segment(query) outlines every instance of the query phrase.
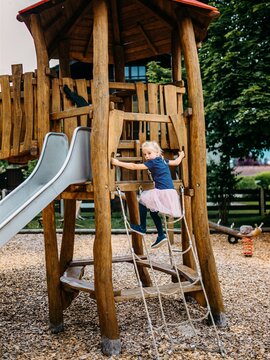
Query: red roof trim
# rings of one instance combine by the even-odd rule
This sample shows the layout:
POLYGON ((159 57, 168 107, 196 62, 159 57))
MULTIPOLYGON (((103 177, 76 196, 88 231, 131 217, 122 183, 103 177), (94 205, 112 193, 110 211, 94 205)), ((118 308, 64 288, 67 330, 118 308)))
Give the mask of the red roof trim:
MULTIPOLYGON (((218 9, 214 7, 201 2, 196 0, 172 0, 172 1, 180 3, 206 9, 210 10, 216 13, 219 13, 218 9)), ((42 0, 38 2, 19 11, 19 14, 22 14, 31 10, 41 5, 51 2, 51 0, 42 0)))
POLYGON ((31 10, 43 4, 45 4, 51 1, 52 0, 42 0, 38 2, 23 9, 19 11, 19 14, 22 14, 31 10))
POLYGON ((188 5, 195 6, 201 8, 207 9, 213 11, 217 13, 219 13, 218 9, 214 7, 201 2, 196 0, 173 0, 173 1, 181 3, 188 5))

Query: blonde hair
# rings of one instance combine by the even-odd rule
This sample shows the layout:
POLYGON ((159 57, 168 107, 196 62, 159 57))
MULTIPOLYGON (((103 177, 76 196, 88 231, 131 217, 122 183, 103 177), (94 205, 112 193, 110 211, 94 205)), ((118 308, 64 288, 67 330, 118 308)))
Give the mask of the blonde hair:
POLYGON ((163 151, 159 145, 156 141, 147 141, 142 144, 142 151, 145 148, 150 148, 156 152, 157 152, 159 156, 162 156, 163 151))

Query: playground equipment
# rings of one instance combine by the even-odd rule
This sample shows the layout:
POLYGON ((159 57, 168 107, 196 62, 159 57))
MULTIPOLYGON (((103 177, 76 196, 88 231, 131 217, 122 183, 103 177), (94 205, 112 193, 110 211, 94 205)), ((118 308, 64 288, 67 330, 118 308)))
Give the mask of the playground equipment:
POLYGON ((32 174, 19 186, 4 198, 0 203, 0 247, 27 224, 62 192, 71 184, 78 183, 83 183, 91 179, 90 154, 90 129, 81 127, 75 130, 70 147, 68 152, 69 144, 65 134, 55 133, 50 133, 45 137, 42 151, 36 167, 32 174))
POLYGON ((244 256, 249 257, 251 257, 253 254, 253 240, 252 238, 257 236, 261 234, 262 232, 262 228, 263 224, 262 222, 258 228, 257 223, 254 230, 253 227, 248 225, 243 225, 240 227, 240 231, 239 233, 243 240, 243 250, 244 256))
POLYGON ((238 241, 238 240, 242 238, 242 237, 238 230, 237 230, 233 228, 234 224, 231 225, 231 227, 224 226, 219 223, 215 223, 211 221, 209 221, 209 228, 228 235, 228 242, 232 244, 236 244, 238 241))
MULTIPOLYGON (((186 252, 190 242, 187 230, 193 235, 202 277, 201 287, 196 292, 192 286, 184 290, 205 306, 202 285, 205 289, 214 321, 219 324, 225 324, 224 307, 215 262, 209 235, 206 200, 206 161, 205 130, 202 86, 197 51, 197 47, 206 35, 206 30, 210 22, 219 15, 217 9, 195 0, 109 0, 43 0, 19 12, 18 19, 26 24, 34 40, 37 59, 37 72, 24 74, 18 65, 12 66, 12 76, 0 76, 1 91, 0 106, 1 141, 0 158, 22 163, 40 153, 45 135, 50 132, 64 132, 70 142, 74 130, 79 126, 91 126, 91 156, 79 151, 76 156, 78 162, 92 171, 92 180, 77 184, 62 186, 66 174, 61 175, 55 196, 60 191, 59 198, 64 199, 64 224, 60 255, 58 255, 53 202, 44 203, 43 217, 50 326, 53 333, 63 330, 64 311, 80 291, 87 291, 96 301, 100 323, 102 350, 107 355, 119 354, 121 348, 115 301, 137 299, 139 289, 121 290, 115 290, 112 281, 112 263, 121 261, 129 263, 133 261, 131 256, 112 258, 111 239, 111 200, 117 189, 125 193, 131 222, 136 223, 139 218, 136 191, 154 186, 144 173, 123 170, 116 182, 115 171, 109 163, 113 154, 119 153, 122 159, 142 160, 140 146, 143 141, 150 138, 159 142, 167 157, 172 158, 180 149, 184 148, 186 156, 178 172, 172 173, 176 190, 183 183, 185 199, 185 216, 187 227, 183 226, 182 243, 184 273, 189 277, 196 272, 196 260, 190 251, 186 252), (131 62, 171 53, 172 65, 172 84, 164 85, 125 82, 125 65, 131 62), (95 200, 95 226, 94 259, 79 260, 73 259, 75 234, 76 200, 95 200), (91 63, 93 71, 84 79, 72 79, 70 73, 70 62, 74 59, 91 63), (75 107, 65 95, 63 90, 65 85, 83 97, 90 106, 75 107), (182 57, 185 64, 188 86, 189 109, 183 110, 183 97, 186 91, 182 77, 182 57), (94 265, 94 284, 83 280, 84 267, 94 265), (49 59, 59 59, 60 77, 55 76, 49 68, 49 59), (114 68, 114 81, 109 82, 108 73, 109 64, 114 68)), ((135 254, 143 260, 145 248, 140 234, 132 233, 132 244, 135 254)), ((143 286, 151 288, 152 281, 145 263, 139 262, 138 275, 143 286)), ((35 209, 39 206, 39 199, 33 201, 35 209)), ((78 179, 83 181, 89 177, 88 173, 78 179)), ((178 282, 184 279, 177 277, 178 282)))

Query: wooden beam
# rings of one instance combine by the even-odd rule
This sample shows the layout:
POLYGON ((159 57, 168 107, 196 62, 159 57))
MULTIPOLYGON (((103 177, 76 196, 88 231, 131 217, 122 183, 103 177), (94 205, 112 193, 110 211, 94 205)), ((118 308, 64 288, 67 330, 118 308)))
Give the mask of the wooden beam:
POLYGON ((191 186, 194 189, 195 193, 191 203, 192 211, 193 229, 196 242, 198 255, 205 287, 214 318, 218 323, 222 324, 226 322, 224 312, 224 308, 218 276, 213 251, 210 240, 207 211, 206 182, 206 151, 205 126, 202 84, 197 49, 192 22, 182 9, 177 13, 179 20, 179 33, 181 45, 183 52, 187 74, 189 103, 192 108, 192 113, 190 123, 190 150, 190 160, 191 186))
POLYGON ((96 225, 96 234, 94 244, 94 260, 95 292, 100 323, 102 347, 103 354, 112 356, 119 354, 121 350, 120 338, 115 306, 112 281, 112 259, 111 236, 111 217, 109 183, 108 143, 109 99, 108 60, 109 60, 108 47, 108 9, 106 0, 93 0, 94 17, 93 30, 93 47, 94 51, 93 64, 93 91, 92 96, 93 106, 95 110, 93 115, 91 145, 91 157, 94 188, 95 213, 96 225))
POLYGON ((46 71, 49 67, 49 61, 44 34, 42 29, 41 22, 40 18, 38 14, 30 14, 30 22, 31 32, 34 40, 36 52, 37 60, 37 128, 38 146, 40 150, 42 148, 43 140, 45 136, 50 130, 49 112, 50 98, 50 82, 49 78, 46 74, 46 71))
POLYGON ((138 28, 145 39, 147 43, 151 49, 154 55, 158 55, 158 51, 157 49, 149 37, 144 28, 142 24, 138 22, 137 25, 138 28))
POLYGON ((54 206, 54 202, 51 202, 42 212, 44 231, 45 257, 46 265, 47 281, 48 295, 49 311, 50 327, 53 333, 57 333, 63 330, 63 309, 61 296, 60 281, 60 269, 58 257, 58 250, 56 232, 55 217, 54 206))
POLYGON ((176 22, 170 17, 165 13, 157 6, 152 3, 149 2, 149 0, 134 0, 138 3, 139 3, 144 10, 149 12, 152 16, 155 16, 159 18, 163 23, 163 24, 171 30, 177 26, 176 22))
POLYGON ((59 120, 76 116, 87 115, 88 115, 92 118, 93 111, 93 107, 91 106, 83 106, 85 107, 73 108, 57 112, 54 112, 50 114, 50 120, 55 121, 59 120))
MULTIPOLYGON (((129 301, 131 300, 142 299, 141 290, 138 286, 138 288, 130 289, 122 289, 121 293, 120 295, 115 297, 115 301, 118 302, 129 301)), ((178 292, 181 294, 179 283, 172 283, 170 284, 162 285, 158 287, 160 292, 163 294, 169 295, 173 295, 177 293, 178 292)), ((199 285, 191 285, 190 282, 182 282, 181 284, 184 293, 188 293, 197 291, 201 291, 201 286, 199 285)), ((145 288, 145 298, 153 298, 158 297, 158 294, 157 289, 154 285, 153 287, 149 287, 145 288)))
POLYGON ((64 37, 68 38, 69 34, 71 33, 73 29, 81 20, 81 16, 89 11, 92 4, 92 2, 88 0, 83 0, 82 4, 79 7, 73 14, 69 20, 65 24, 61 30, 57 32, 57 33, 56 37, 52 40, 48 48, 48 54, 52 54, 58 45, 58 44, 64 37))

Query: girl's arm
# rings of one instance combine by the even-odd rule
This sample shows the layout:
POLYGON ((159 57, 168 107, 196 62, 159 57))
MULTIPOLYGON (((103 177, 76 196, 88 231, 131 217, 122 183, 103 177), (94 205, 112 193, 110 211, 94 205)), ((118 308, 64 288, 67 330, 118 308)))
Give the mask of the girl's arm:
POLYGON ((181 151, 180 150, 179 155, 176 159, 172 160, 169 160, 168 164, 170 165, 168 166, 176 166, 180 164, 182 160, 185 156, 185 155, 184 151, 181 151))
POLYGON ((140 164, 124 162, 120 161, 116 158, 112 158, 111 161, 112 165, 113 165, 125 168, 131 170, 143 170, 148 169, 144 164, 140 164))

